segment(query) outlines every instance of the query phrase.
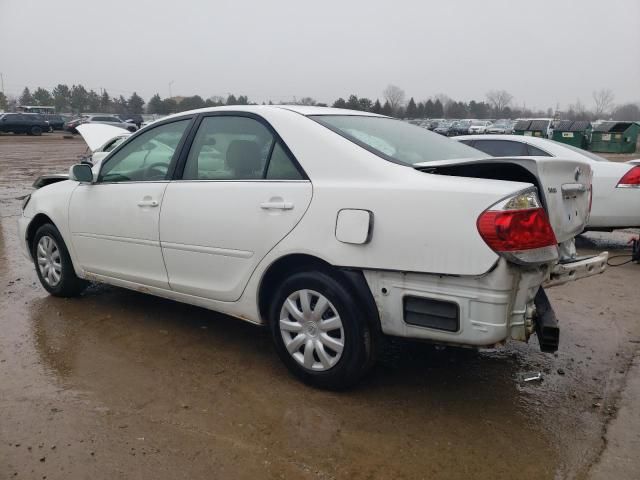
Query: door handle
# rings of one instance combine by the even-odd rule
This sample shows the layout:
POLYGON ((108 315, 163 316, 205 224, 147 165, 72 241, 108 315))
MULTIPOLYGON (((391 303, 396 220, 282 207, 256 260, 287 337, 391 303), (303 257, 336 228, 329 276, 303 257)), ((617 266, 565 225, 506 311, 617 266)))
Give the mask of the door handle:
POLYGON ((264 202, 260 204, 260 208, 267 210, 289 210, 293 209, 294 205, 290 202, 280 201, 267 201, 269 202, 264 202))
POLYGON ((149 200, 145 199, 138 202, 138 206, 141 207, 156 207, 159 205, 158 201, 154 200, 149 200))

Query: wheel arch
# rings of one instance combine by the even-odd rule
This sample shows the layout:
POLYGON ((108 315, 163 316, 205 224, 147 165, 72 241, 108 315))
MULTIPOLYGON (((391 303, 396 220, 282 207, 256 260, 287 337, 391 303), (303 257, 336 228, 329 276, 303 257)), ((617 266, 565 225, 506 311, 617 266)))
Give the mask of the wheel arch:
POLYGON ((373 296, 361 270, 354 268, 345 268, 337 267, 317 257, 307 254, 293 253, 279 258, 269 265, 261 279, 258 290, 258 308, 259 314, 264 323, 268 324, 270 301, 281 282, 288 276, 297 272, 313 270, 319 270, 325 272, 344 284, 359 304, 365 311, 365 316, 370 324, 377 332, 381 331, 379 313, 373 296))
POLYGON ((33 257, 32 253, 33 247, 32 243, 36 232, 43 225, 49 223, 55 226, 55 224, 48 215, 43 213, 39 213, 35 215, 29 224, 26 231, 26 241, 29 248, 29 254, 33 257))

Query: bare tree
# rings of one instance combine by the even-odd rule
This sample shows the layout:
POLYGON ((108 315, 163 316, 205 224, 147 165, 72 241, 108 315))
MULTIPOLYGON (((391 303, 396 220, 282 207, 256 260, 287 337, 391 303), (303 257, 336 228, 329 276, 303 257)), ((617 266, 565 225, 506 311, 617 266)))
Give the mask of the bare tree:
POLYGON ((513 97, 510 93, 505 90, 492 90, 486 93, 486 97, 488 102, 493 108, 495 112, 499 114, 503 112, 505 108, 509 106, 513 99, 513 97))
POLYGON ((609 89, 603 89, 605 88, 593 92, 593 97, 595 104, 595 114, 596 118, 601 118, 605 114, 610 113, 613 108, 614 97, 613 92, 609 89))
POLYGON ((400 87, 389 84, 382 93, 384 97, 391 107, 393 112, 396 112, 404 105, 405 93, 400 87))

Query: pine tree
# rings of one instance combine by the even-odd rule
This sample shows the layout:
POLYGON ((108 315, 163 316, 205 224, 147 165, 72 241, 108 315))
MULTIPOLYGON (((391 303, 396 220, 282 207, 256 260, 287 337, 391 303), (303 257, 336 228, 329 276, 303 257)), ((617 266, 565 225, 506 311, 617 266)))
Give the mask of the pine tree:
POLYGON ((143 99, 135 92, 133 93, 127 102, 128 112, 132 114, 140 114, 143 112, 143 108, 145 103, 143 99))
POLYGON ((68 86, 64 84, 58 84, 52 91, 53 99, 55 108, 57 112, 68 112, 70 108, 71 102, 71 94, 70 90, 68 86))
POLYGON ((408 104, 405 112, 405 116, 410 119, 413 119, 417 117, 417 107, 413 97, 411 97, 408 104))
POLYGON ((35 103, 34 99, 28 87, 25 87, 19 99, 19 104, 23 106, 32 105, 35 103))
POLYGON ((162 99, 157 92, 156 94, 152 96, 147 105, 147 109, 148 113, 153 114, 163 114, 164 107, 162 99))
POLYGON ((389 101, 385 101, 384 105, 382 107, 381 113, 384 115, 388 116, 392 116, 393 112, 393 110, 389 101))
POLYGON ((434 112, 433 117, 436 118, 443 118, 444 116, 444 108, 440 100, 438 98, 434 104, 434 112))
POLYGON ((378 98, 376 100, 371 110, 373 113, 380 114, 382 111, 382 107, 378 98))
POLYGON ((49 91, 40 87, 39 86, 33 94, 33 99, 35 104, 41 106, 49 106, 53 105, 53 98, 49 91))

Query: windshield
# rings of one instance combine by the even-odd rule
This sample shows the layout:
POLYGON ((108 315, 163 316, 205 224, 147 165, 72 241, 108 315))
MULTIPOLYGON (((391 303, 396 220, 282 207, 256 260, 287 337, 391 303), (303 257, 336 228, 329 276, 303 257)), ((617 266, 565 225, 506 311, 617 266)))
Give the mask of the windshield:
POLYGON ((450 159, 477 158, 484 156, 481 152, 465 145, 419 127, 397 120, 385 117, 334 115, 314 115, 309 117, 326 127, 362 147, 381 157, 396 163, 408 165, 413 165, 424 162, 450 159))

